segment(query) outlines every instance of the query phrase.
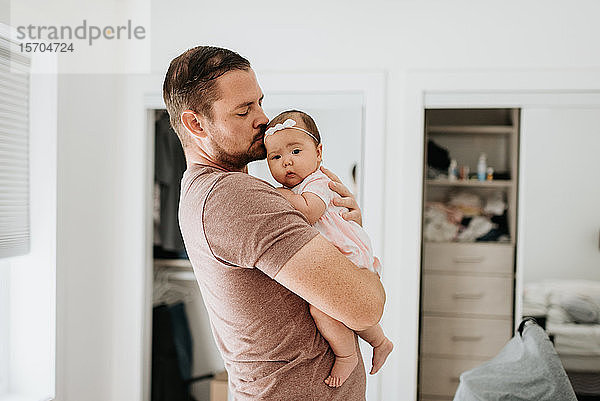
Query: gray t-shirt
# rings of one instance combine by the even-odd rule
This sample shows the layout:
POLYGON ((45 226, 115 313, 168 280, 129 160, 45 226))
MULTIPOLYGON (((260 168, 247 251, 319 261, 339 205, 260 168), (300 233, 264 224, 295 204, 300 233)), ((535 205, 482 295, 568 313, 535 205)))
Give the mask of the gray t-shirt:
POLYGON ((194 164, 183 175, 179 214, 180 225, 186 247, 210 318, 213 335, 229 375, 230 387, 235 400, 330 400, 365 401, 365 372, 358 344, 359 364, 341 388, 333 389, 323 383, 333 364, 334 356, 328 344, 318 331, 310 314, 307 302, 272 279, 293 255, 318 234, 301 213, 297 211, 269 184, 245 173, 224 171, 211 167, 194 164))

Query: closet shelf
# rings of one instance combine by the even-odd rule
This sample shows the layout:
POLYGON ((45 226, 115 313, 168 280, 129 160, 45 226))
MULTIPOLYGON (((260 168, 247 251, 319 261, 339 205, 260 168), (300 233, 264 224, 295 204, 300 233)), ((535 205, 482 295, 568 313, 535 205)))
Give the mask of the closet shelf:
POLYGON ((516 132, 516 128, 514 126, 494 125, 466 125, 462 126, 454 125, 432 125, 427 127, 427 133, 454 134, 474 134, 478 135, 483 134, 512 134, 516 132))
POLYGON ((432 245, 443 244, 455 244, 485 246, 498 247, 514 246, 515 244, 511 238, 507 240, 495 241, 460 241, 456 240, 450 241, 431 241, 425 240, 424 243, 429 245, 434 244, 432 245))
POLYGON ((490 181, 468 180, 461 180, 451 181, 447 179, 430 179, 425 181, 427 185, 436 186, 448 186, 471 187, 490 187, 509 188, 513 186, 513 180, 494 180, 490 181))
POLYGON ((187 259, 154 259, 153 263, 155 268, 162 267, 187 268, 192 269, 192 267, 191 262, 187 259))
POLYGON ((167 272, 167 278, 170 280, 191 281, 196 282, 196 279, 193 271, 175 271, 171 272, 167 272))

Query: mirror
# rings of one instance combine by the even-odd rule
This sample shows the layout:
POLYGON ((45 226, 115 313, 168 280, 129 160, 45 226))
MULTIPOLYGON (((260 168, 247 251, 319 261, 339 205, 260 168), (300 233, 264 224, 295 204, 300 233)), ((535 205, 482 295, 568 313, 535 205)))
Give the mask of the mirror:
POLYGON ((600 192, 598 158, 600 151, 600 107, 529 107, 522 110, 521 161, 521 177, 519 199, 518 267, 522 274, 523 286, 523 315, 540 317, 552 337, 557 352, 578 396, 600 396, 600 328, 600 251, 599 247, 600 211, 600 192))

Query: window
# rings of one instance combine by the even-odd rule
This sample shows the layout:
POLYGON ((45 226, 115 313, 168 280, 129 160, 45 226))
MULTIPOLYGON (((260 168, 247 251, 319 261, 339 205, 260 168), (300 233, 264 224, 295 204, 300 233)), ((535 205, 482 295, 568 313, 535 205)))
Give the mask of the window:
POLYGON ((0 395, 6 393, 8 389, 8 332, 9 310, 8 306, 9 292, 9 266, 7 262, 0 260, 0 395))
POLYGON ((28 122, 29 102, 29 75, 30 59, 18 53, 17 44, 9 39, 8 30, 0 26, 0 100, 0 219, 2 223, 0 227, 0 394, 8 392, 9 384, 9 329, 10 309, 9 305, 10 293, 10 263, 6 258, 24 254, 29 251, 29 126, 28 122))
POLYGON ((0 401, 53 399, 55 392, 56 370, 55 366, 56 318, 56 217, 57 75, 45 72, 56 70, 56 56, 32 54, 30 62, 14 52, 15 43, 9 40, 11 28, 0 23, 0 227, 8 228, 4 233, 0 230, 0 401), (15 191, 11 196, 4 196, 7 191, 15 191), (36 116, 28 121, 29 114, 36 116), (33 71, 42 71, 46 73, 37 74, 33 71))
POLYGON ((1 34, 0 39, 0 217, 2 221, 0 228, 0 258, 22 255, 29 251, 29 125, 28 121, 29 111, 29 83, 30 59, 19 52, 17 43, 11 41, 7 34, 1 34))

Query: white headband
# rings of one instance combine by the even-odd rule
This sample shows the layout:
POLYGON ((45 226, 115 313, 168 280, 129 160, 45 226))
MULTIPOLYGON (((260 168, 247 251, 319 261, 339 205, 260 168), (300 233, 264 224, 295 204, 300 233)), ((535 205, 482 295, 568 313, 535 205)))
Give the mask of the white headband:
POLYGON ((279 131, 289 128, 301 131, 305 133, 315 140, 318 145, 319 141, 316 136, 304 129, 296 126, 296 121, 292 119, 286 119, 283 124, 280 123, 266 130, 265 134, 265 138, 279 131))

